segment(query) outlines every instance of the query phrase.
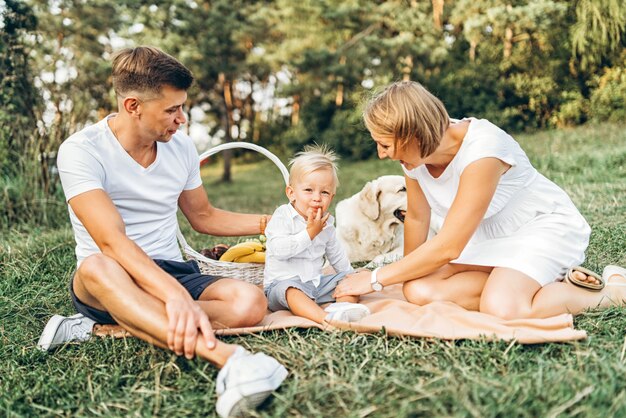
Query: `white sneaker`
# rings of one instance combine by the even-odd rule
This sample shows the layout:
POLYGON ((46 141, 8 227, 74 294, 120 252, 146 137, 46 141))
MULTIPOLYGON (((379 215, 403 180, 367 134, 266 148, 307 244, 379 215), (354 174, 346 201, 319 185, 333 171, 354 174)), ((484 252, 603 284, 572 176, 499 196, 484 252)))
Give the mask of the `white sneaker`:
POLYGON ((49 320, 44 329, 37 344, 38 348, 43 351, 47 351, 56 347, 72 341, 87 341, 91 336, 92 329, 95 322, 81 314, 77 314, 69 317, 65 317, 60 315, 55 315, 49 320))
POLYGON ((278 388, 288 373, 284 366, 272 357, 261 353, 252 354, 239 346, 217 375, 216 390, 218 397, 216 405, 216 412, 221 418, 242 416, 247 410, 255 408, 268 398, 272 392, 278 388))
POLYGON ((356 322, 371 314, 371 313, 368 307, 362 304, 345 302, 338 302, 330 304, 325 310, 328 314, 325 319, 330 322, 334 320, 348 322, 356 322))

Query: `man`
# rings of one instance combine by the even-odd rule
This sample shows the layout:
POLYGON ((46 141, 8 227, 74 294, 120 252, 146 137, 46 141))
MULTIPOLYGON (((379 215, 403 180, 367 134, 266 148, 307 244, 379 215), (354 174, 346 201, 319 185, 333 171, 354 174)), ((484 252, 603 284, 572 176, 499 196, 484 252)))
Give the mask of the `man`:
POLYGON ((74 339, 86 339, 94 323, 120 325, 136 337, 189 358, 199 356, 221 368, 217 383, 218 398, 216 409, 221 416, 236 414, 243 408, 258 406, 287 376, 287 370, 273 358, 263 354, 251 354, 239 346, 222 343, 215 338, 212 327, 241 327, 255 325, 263 318, 268 305, 261 290, 243 281, 201 275, 196 262, 183 262, 176 240, 178 206, 197 232, 223 236, 258 234, 263 216, 228 212, 212 207, 202 186, 197 153, 189 137, 177 130, 186 120, 183 109, 193 77, 189 70, 174 58, 151 46, 121 50, 113 59, 112 78, 119 111, 71 136, 60 147, 57 164, 68 207, 76 241, 77 269, 70 282, 70 290, 75 308, 81 315, 68 318, 56 316, 50 320, 38 344, 43 349, 74 339))

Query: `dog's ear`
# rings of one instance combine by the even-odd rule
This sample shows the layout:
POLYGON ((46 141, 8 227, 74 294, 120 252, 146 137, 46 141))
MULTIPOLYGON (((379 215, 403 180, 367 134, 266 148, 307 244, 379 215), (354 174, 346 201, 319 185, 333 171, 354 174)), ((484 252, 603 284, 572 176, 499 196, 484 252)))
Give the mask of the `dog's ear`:
POLYGON ((381 191, 375 182, 370 181, 366 184, 362 190, 359 195, 359 208, 369 219, 375 220, 379 218, 380 214, 380 205, 379 198, 381 191))

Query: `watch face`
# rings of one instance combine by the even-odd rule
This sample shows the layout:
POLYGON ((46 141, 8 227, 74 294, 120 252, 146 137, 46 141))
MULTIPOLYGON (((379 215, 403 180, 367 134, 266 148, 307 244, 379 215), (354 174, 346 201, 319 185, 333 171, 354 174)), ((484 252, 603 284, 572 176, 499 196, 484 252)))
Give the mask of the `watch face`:
POLYGON ((383 288, 382 284, 381 284, 377 282, 372 284, 372 289, 375 291, 381 291, 383 288))

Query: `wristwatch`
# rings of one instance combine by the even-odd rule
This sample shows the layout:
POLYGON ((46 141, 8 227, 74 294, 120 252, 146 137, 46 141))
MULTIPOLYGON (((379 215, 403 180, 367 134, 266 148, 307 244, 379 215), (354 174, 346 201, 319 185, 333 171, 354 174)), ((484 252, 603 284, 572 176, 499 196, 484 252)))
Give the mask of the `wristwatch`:
POLYGON ((376 267, 371 273, 371 287, 375 292, 379 292, 383 290, 384 286, 377 280, 377 274, 378 270, 382 267, 376 267))

